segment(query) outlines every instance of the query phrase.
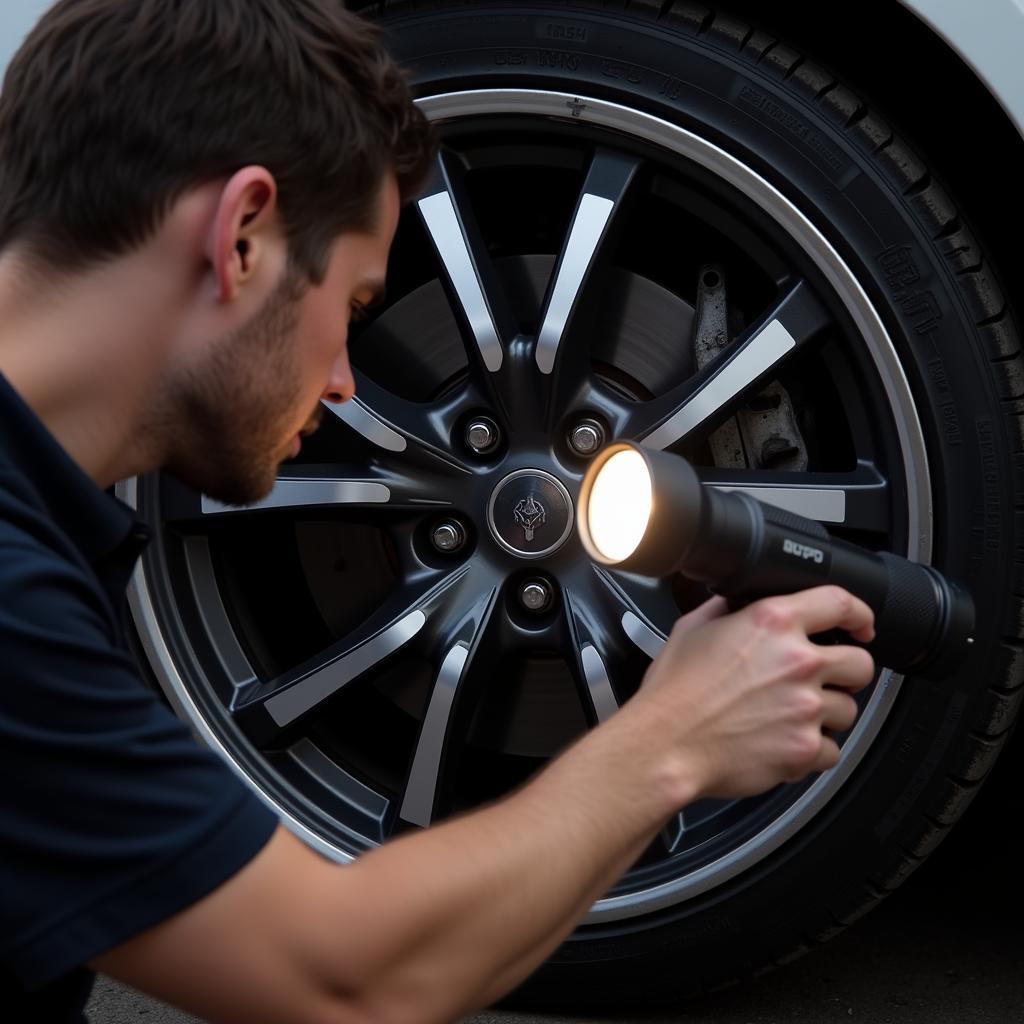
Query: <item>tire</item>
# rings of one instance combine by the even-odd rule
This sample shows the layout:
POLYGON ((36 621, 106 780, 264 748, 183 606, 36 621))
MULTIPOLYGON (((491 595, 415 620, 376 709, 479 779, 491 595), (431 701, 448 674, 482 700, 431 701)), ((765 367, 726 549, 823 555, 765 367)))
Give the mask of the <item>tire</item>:
MULTIPOLYGON (((449 312, 470 294, 452 266, 442 288, 443 229, 410 211, 398 233, 388 308, 351 342, 363 404, 304 458, 310 466, 341 460, 333 441, 368 445, 367 465, 387 464, 379 423, 396 425, 413 403, 433 402, 439 434, 407 455, 408 476, 387 475, 392 488, 454 460, 474 479, 537 463, 574 490, 587 458, 565 447, 574 400, 561 374, 592 336, 589 357, 603 384, 589 408, 599 432, 631 434, 650 404, 685 387, 702 364, 677 344, 692 332, 714 347, 787 315, 772 283, 812 322, 798 356, 756 375, 697 430, 665 443, 692 458, 711 483, 749 487, 775 482, 846 538, 932 562, 974 594, 979 629, 968 661, 943 681, 903 680, 883 670, 864 700, 860 723, 843 741, 843 763, 828 776, 734 805, 703 803, 620 883, 520 993, 543 1006, 661 1002, 744 978, 825 941, 894 890, 936 846, 969 804, 1005 741, 1020 704, 1024 671, 1018 518, 1022 467, 1019 401, 1024 394, 1019 338, 984 253, 936 176, 882 118, 806 56, 729 16, 686 3, 416 3, 372 4, 452 154, 431 197, 452 195, 463 229, 488 241, 472 250, 485 295, 520 290, 510 318, 522 338, 536 338, 547 303, 521 298, 560 274, 559 241, 582 216, 581 189, 612 204, 606 231, 618 259, 585 277, 570 311, 545 422, 508 421, 508 411, 534 383, 509 383, 495 452, 466 450, 465 428, 489 392, 471 386, 492 356, 468 313, 457 325, 449 312), (823 512, 793 474, 845 502, 842 516, 823 512), (742 436, 748 468, 720 464, 730 436, 742 436), (711 314, 718 273, 729 283, 727 314, 711 314), (615 220, 631 194, 632 214, 615 220)), ((370 531, 349 508, 307 529, 271 508, 258 522, 228 515, 195 528, 195 497, 155 479, 138 485, 139 509, 163 526, 132 600, 140 636, 156 677, 178 708, 307 839, 332 856, 350 857, 399 828, 395 813, 411 751, 427 732, 437 686, 404 682, 390 647, 373 671, 373 694, 306 732, 298 711, 281 737, 248 711, 250 697, 325 663, 321 650, 360 629, 366 613, 323 593, 321 560, 355 573, 369 606, 382 608, 412 579, 404 551, 415 552, 416 573, 449 572, 424 603, 456 594, 431 642, 427 673, 459 684, 453 651, 473 666, 451 714, 471 741, 460 754, 445 746, 425 817, 461 810, 512 787, 602 713, 592 674, 565 652, 597 651, 617 702, 628 698, 672 617, 700 595, 628 578, 583 582, 578 551, 510 563, 471 511, 457 562, 429 543, 438 515, 426 507, 370 531), (384 702, 404 710, 404 754, 383 754, 368 740, 333 741, 357 719, 376 736, 384 702), (545 666, 560 651, 581 694, 582 713, 566 714, 545 666), (523 582, 539 573, 554 583, 538 618, 515 603, 523 582), (501 675, 510 652, 533 642, 538 656, 516 677, 501 675), (255 609, 252 593, 275 588, 296 596, 255 609), (476 570, 491 574, 478 591, 459 590, 476 570), (288 622, 287 637, 266 639, 273 622, 288 622), (334 546, 336 532, 350 537, 343 557, 334 546), (461 781, 441 786, 446 765, 461 781)), ((463 509, 477 507, 449 480, 434 499, 463 509)))

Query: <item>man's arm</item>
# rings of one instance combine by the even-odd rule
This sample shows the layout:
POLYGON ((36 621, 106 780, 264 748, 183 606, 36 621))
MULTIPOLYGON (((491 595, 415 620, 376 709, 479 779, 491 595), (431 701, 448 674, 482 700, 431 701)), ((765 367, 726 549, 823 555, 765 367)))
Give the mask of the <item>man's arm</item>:
POLYGON ((323 861, 282 829, 250 866, 198 904, 97 959, 92 966, 215 1022, 450 1021, 502 996, 542 962, 679 808, 697 797, 750 795, 836 764, 839 748, 823 731, 847 729, 855 720, 856 706, 849 694, 870 682, 874 666, 863 649, 814 646, 807 636, 837 627, 869 640, 873 615, 863 603, 834 587, 763 601, 729 617, 715 601, 680 621, 635 698, 603 725, 593 730, 525 787, 496 805, 380 847, 346 868, 323 861))

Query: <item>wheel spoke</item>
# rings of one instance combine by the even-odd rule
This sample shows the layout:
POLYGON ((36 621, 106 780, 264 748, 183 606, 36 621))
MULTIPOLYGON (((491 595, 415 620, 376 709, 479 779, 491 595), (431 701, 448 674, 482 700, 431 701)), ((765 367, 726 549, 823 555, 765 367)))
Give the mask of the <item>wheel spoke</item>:
MULTIPOLYGON (((622 613, 620 622, 622 630, 631 642, 645 655, 652 660, 660 654, 667 641, 666 635, 656 628, 639 611, 630 599, 607 573, 602 570, 599 574, 609 589, 620 601, 629 606, 622 613)), ((660 841, 665 850, 670 854, 674 853, 682 844, 686 829, 685 813, 681 811, 671 819, 661 831, 660 841)))
POLYGON ((452 453, 452 434, 456 421, 466 412, 479 405, 468 388, 447 399, 434 403, 417 403, 402 399, 376 384, 362 373, 354 370, 358 397, 343 403, 324 403, 331 413, 366 440, 381 450, 465 474, 472 471, 452 453))
MULTIPOLYGON (((623 588, 622 577, 616 577, 595 565, 595 572, 613 599, 622 607, 620 623, 622 631, 635 647, 652 660, 660 654, 667 641, 667 637, 640 609, 638 601, 623 588)), ((688 812, 680 812, 671 819, 661 831, 658 842, 667 854, 674 854, 682 847, 687 829, 687 813, 692 813, 692 805, 688 812)), ((646 594, 635 595, 643 600, 646 594)))
POLYGON ((601 610, 591 602, 585 602, 582 596, 567 589, 565 593, 568 616, 566 645, 568 649, 568 661, 582 699, 588 720, 593 723, 603 722, 618 710, 620 705, 610 680, 606 653, 610 648, 607 631, 603 626, 601 610))
POLYGON ((650 657, 655 657, 672 625, 679 616, 679 610, 674 598, 670 582, 611 572, 600 565, 592 564, 590 567, 612 604, 615 628, 623 630, 633 644, 650 657))
POLYGON ((861 530, 885 532, 891 528, 890 502, 891 498, 888 481, 871 462, 862 461, 853 473, 791 473, 703 470, 702 479, 705 484, 727 491, 741 491, 765 503, 821 522, 861 530))
POLYGON ((612 687, 605 662, 593 644, 584 642, 579 650, 578 655, 592 710, 597 721, 602 722, 606 720, 619 709, 619 702, 612 687))
POLYGON ((243 720, 250 735, 265 735, 287 727, 358 678, 378 667, 387 658, 406 645, 423 630, 429 620, 447 607, 452 592, 470 571, 467 565, 449 573, 430 573, 400 589, 360 627, 316 657, 270 682, 256 686, 253 692, 240 694, 233 710, 243 720))
POLYGON ((377 513, 383 509, 422 512, 451 505, 451 481, 434 474, 401 474, 376 467, 341 467, 334 465, 291 465, 282 470, 272 491, 262 500, 243 506, 228 505, 179 485, 165 487, 164 520, 166 524, 184 532, 205 532, 215 524, 227 523, 266 513, 298 513, 336 509, 377 513))
POLYGON ((457 171, 443 154, 438 158, 434 180, 416 205, 444 272, 442 276, 467 343, 467 353, 472 363, 477 363, 488 373, 498 373, 504 364, 506 346, 511 336, 511 319, 506 308, 504 296, 497 283, 489 255, 464 192, 457 171))
POLYGON ((442 759, 450 726, 455 696, 469 656, 469 648, 464 642, 458 642, 447 652, 435 681, 426 715, 422 724, 399 817, 412 824, 427 827, 433 819, 442 759))
POLYGON ((543 374, 550 375, 554 371, 562 344, 587 283, 590 278, 611 225, 622 204, 639 164, 634 158, 600 149, 594 157, 580 196, 566 242, 554 271, 542 319, 535 352, 537 366, 543 374))
POLYGON ((337 507, 371 509, 421 509, 425 506, 437 507, 451 503, 440 496, 442 484, 438 483, 431 496, 427 497, 420 482, 380 472, 336 475, 336 467, 323 467, 323 475, 310 473, 319 467, 302 467, 301 473, 290 473, 280 476, 270 494, 259 502, 243 506, 226 505, 206 496, 201 498, 201 512, 204 517, 227 518, 270 510, 296 510, 337 507))
POLYGON ((828 312, 805 283, 799 282, 790 288, 778 304, 703 372, 660 398, 640 405, 626 420, 622 433, 641 441, 650 448, 664 449, 670 447, 700 428, 713 426, 747 395, 769 378, 797 351, 815 337, 831 321, 828 312))
POLYGON ((682 845, 686 830, 685 812, 678 812, 661 831, 660 837, 668 853, 673 853, 682 845))
POLYGON ((496 591, 492 590, 473 610, 457 630, 438 671, 412 760, 399 817, 409 823, 425 827, 431 823, 435 814, 444 764, 455 733, 455 713, 460 687, 492 613, 496 591))
POLYGON ((651 625, 647 620, 630 609, 622 613, 621 624, 623 631, 636 647, 652 660, 658 656, 667 641, 665 636, 651 625))
POLYGON ((390 424, 383 416, 375 412, 359 397, 355 397, 343 403, 324 403, 327 409, 340 420, 365 439, 381 449, 397 453, 405 452, 409 444, 408 435, 390 424))

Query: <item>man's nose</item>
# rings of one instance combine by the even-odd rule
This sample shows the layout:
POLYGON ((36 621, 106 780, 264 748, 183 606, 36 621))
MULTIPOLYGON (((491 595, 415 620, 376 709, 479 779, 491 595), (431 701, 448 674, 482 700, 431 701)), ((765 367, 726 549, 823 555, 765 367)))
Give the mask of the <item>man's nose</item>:
POLYGON ((327 384, 322 395, 323 400, 335 403, 340 403, 351 399, 355 393, 355 383, 348 356, 346 347, 332 365, 327 384))

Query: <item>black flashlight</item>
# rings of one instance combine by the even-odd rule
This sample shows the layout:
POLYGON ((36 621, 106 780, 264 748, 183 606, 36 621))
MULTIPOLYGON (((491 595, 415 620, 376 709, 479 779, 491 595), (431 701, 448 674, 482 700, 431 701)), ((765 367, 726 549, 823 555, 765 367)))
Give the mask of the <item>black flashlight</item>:
POLYGON ((975 616, 972 596, 933 568, 886 552, 874 552, 832 537, 819 522, 762 503, 741 492, 727 492, 704 486, 686 459, 630 443, 616 443, 599 454, 585 476, 580 496, 579 531, 588 554, 600 564, 651 577, 677 573, 705 584, 734 605, 829 583, 839 585, 863 600, 875 613, 876 638, 867 648, 878 663, 899 672, 934 678, 945 676, 962 661, 973 642, 975 616))

